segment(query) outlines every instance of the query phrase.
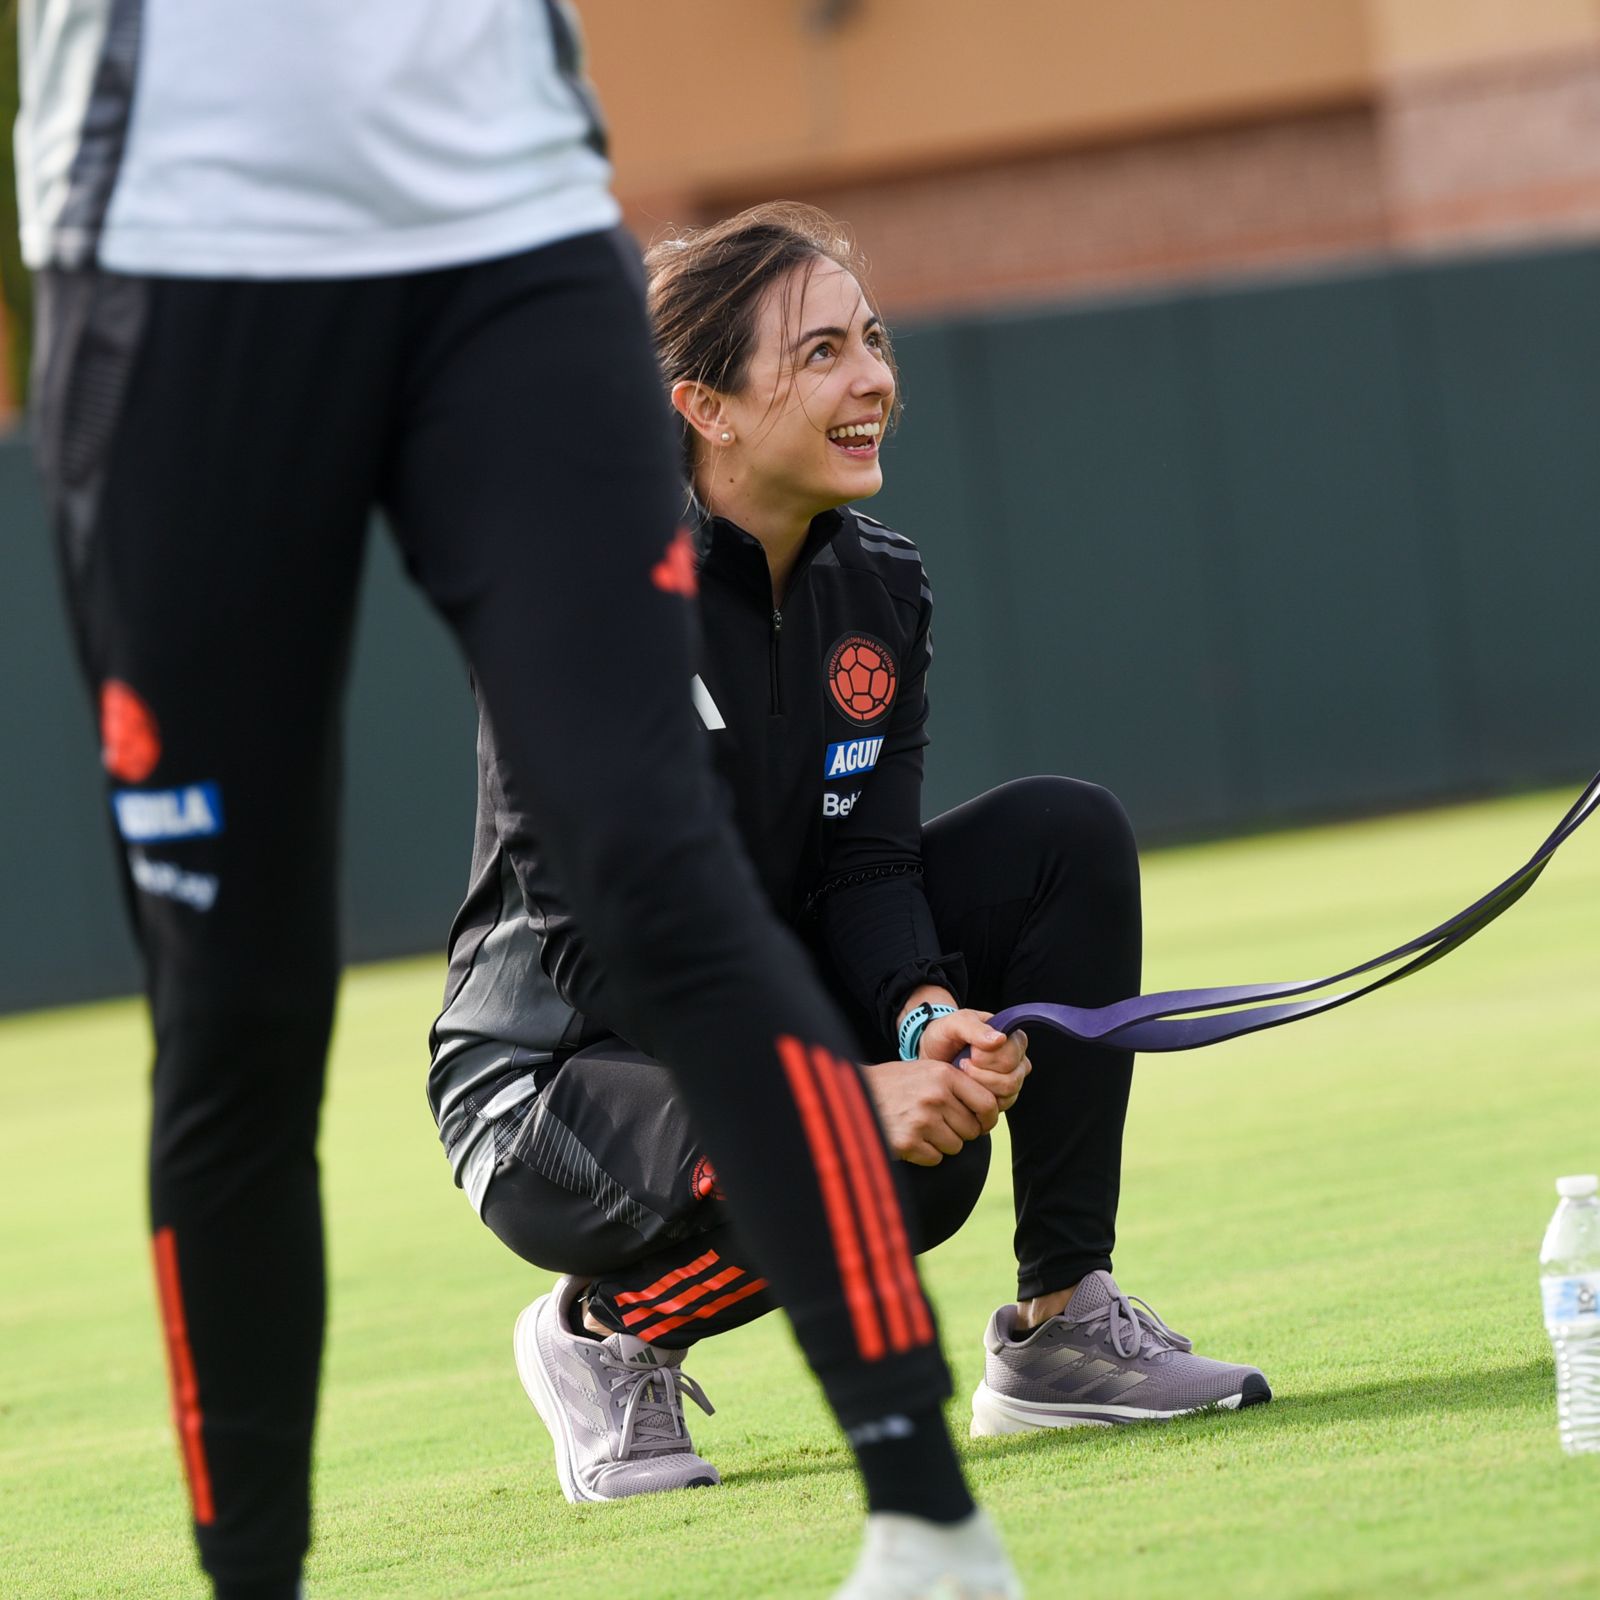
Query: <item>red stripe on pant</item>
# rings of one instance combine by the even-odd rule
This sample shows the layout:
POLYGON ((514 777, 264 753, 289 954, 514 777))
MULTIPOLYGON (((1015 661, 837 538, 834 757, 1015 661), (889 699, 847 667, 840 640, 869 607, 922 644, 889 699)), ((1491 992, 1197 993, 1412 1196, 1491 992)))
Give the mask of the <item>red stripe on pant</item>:
POLYGON ((820 1188, 837 1265, 860 1356, 867 1361, 882 1359, 886 1350, 883 1331, 848 1194, 847 1181, 838 1147, 821 1100, 821 1094, 805 1045, 791 1036, 779 1036, 775 1044, 800 1115, 820 1188))
POLYGON ((650 1306, 638 1307, 623 1314, 622 1319, 625 1329, 657 1315, 663 1315, 683 1309, 708 1293, 721 1289, 743 1274, 743 1268, 729 1267, 678 1295, 650 1306))
POLYGON ((714 1250, 708 1250, 695 1260, 666 1274, 655 1282, 643 1289, 624 1292, 614 1296, 614 1303, 618 1306, 631 1305, 652 1299, 717 1262, 720 1258, 714 1250))
POLYGON ((897 1354, 911 1348, 911 1335, 888 1243, 886 1221, 881 1211, 881 1199, 872 1188, 867 1168, 866 1149, 876 1130, 863 1130, 846 1105, 843 1083, 852 1076, 850 1068, 818 1047, 811 1054, 832 1120, 838 1133, 862 1224, 874 1282, 885 1316, 890 1346, 897 1354))
POLYGON ((886 1157, 860 1078, 844 1064, 839 1062, 838 1080, 855 1124, 861 1131, 866 1173, 877 1196, 885 1224, 887 1250, 890 1260, 890 1294, 897 1293, 910 1316, 912 1342, 920 1345, 931 1343, 934 1336, 932 1317, 914 1269, 903 1219, 886 1157))
POLYGON ((767 1279, 756 1278, 738 1289, 709 1302, 688 1314, 667 1318, 662 1322, 638 1331, 636 1336, 647 1343, 688 1322, 712 1317, 722 1310, 767 1288, 767 1279))
POLYGON ((195 1523, 209 1526, 216 1517, 202 1435, 202 1415, 183 1305, 174 1230, 163 1226, 153 1237, 153 1250, 159 1298, 166 1339, 174 1418, 184 1458, 195 1523))

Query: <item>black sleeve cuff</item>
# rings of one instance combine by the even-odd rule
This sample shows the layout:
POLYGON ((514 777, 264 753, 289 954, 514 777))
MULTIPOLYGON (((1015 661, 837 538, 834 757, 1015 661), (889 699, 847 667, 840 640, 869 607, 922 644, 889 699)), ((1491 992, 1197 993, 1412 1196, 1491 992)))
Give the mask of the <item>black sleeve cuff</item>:
POLYGON ((819 906, 823 936, 832 963, 858 1005, 875 1019, 883 1039, 895 1039, 899 1011, 910 993, 922 983, 937 983, 947 988, 962 1002, 966 979, 964 960, 959 953, 940 953, 937 934, 918 871, 912 870, 834 885, 822 898, 819 906))
POLYGON ((922 985, 938 985, 950 991, 959 1006, 965 1006, 966 973, 964 956, 958 952, 922 958, 906 964, 880 981, 874 1008, 885 1040, 897 1039, 900 1013, 910 995, 922 985))

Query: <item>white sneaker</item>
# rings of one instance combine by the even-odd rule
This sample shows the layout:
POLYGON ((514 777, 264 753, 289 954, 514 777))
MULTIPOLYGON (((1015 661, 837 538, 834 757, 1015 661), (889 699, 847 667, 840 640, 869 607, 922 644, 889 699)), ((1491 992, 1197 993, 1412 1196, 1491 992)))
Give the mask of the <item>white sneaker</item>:
POLYGON ((686 1392, 708 1415, 714 1410, 697 1383, 679 1370, 684 1351, 660 1350, 628 1334, 616 1333, 600 1340, 572 1333, 569 1320, 584 1282, 567 1276, 520 1314, 514 1332, 514 1352, 521 1383, 553 1439, 556 1465, 563 1493, 570 1503, 609 1501, 646 1493, 720 1484, 718 1470, 695 1454, 684 1420, 682 1398, 686 1392))
POLYGON ((856 1566, 833 1600, 1023 1600, 1023 1590, 992 1523, 980 1508, 962 1521, 948 1525, 896 1513, 870 1513, 867 1519, 862 1550, 856 1566))

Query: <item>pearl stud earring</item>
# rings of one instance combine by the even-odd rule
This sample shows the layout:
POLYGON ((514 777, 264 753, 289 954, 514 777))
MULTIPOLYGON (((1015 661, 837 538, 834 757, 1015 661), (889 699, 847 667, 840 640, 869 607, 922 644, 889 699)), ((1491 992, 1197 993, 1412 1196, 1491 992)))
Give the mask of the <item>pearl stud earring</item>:
POLYGON ((727 431, 722 431, 721 438, 722 442, 730 442, 732 437, 731 433, 727 431))

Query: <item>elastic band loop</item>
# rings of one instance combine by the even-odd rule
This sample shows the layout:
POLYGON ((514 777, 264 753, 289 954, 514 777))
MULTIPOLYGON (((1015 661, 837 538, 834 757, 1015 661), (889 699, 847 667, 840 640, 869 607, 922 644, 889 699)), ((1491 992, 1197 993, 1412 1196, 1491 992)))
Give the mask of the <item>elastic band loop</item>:
POLYGON ((1460 947, 1518 901, 1533 886, 1558 847, 1600 807, 1600 776, 1598 772, 1529 861, 1469 907, 1435 928, 1386 953, 1323 979, 1162 992, 1137 996, 1098 1009, 1035 1003, 1013 1006, 991 1017, 991 1026, 1003 1032, 1039 1023, 1082 1043, 1148 1052, 1194 1049, 1287 1023, 1338 1007, 1416 972, 1460 947), (1315 998, 1297 998, 1391 966, 1390 971, 1346 991, 1315 998))

